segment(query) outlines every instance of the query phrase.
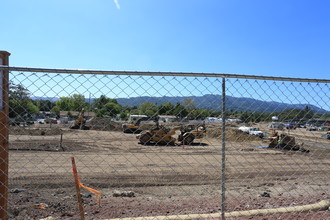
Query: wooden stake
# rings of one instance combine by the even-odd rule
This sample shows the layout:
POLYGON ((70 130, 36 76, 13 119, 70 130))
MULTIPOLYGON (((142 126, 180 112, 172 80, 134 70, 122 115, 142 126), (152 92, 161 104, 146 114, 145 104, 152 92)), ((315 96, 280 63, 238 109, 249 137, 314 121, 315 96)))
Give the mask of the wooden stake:
POLYGON ((60 140, 60 148, 63 150, 61 151, 65 151, 65 150, 63 146, 63 132, 61 129, 60 140))
POLYGON ((80 192, 80 188, 78 175, 76 166, 74 157, 71 157, 72 162, 72 166, 75 182, 76 188, 76 192, 78 204, 80 215, 80 219, 83 220, 84 220, 84 210, 81 196, 80 192))

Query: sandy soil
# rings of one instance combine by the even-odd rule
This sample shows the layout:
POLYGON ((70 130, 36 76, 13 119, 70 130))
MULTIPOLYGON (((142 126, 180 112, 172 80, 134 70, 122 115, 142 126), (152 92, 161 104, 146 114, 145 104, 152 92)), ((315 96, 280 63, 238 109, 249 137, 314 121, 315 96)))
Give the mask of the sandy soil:
MULTIPOLYGON (((11 219, 39 219, 51 216, 61 219, 79 219, 70 157, 75 157, 81 182, 86 185, 102 192, 101 207, 96 204, 96 196, 84 189, 80 189, 83 196, 86 219, 99 219, 110 218, 220 212, 221 208, 221 157, 221 139, 210 136, 197 141, 192 146, 166 146, 140 145, 134 134, 125 134, 119 131, 73 130, 62 128, 60 132, 47 130, 41 134, 41 130, 26 128, 26 132, 12 132, 10 136, 9 177, 9 211, 11 219), (118 192, 131 191, 135 197, 113 196, 118 192)), ((304 142, 310 153, 294 152, 255 147, 269 144, 264 140, 256 138, 244 139, 245 136, 232 138, 227 136, 226 149, 226 172, 225 179, 226 211, 244 210, 309 204, 330 198, 329 191, 330 140, 320 139, 321 134, 300 129, 289 132, 295 135, 298 142, 304 142)), ((256 219, 330 219, 330 211, 254 217, 256 219)))

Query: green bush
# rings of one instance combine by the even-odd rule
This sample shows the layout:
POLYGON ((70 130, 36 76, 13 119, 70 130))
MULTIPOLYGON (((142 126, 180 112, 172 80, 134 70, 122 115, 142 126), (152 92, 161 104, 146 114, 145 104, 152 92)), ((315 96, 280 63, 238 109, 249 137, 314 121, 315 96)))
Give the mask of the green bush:
POLYGON ((20 124, 20 122, 18 121, 10 121, 10 125, 13 126, 19 126, 20 124))

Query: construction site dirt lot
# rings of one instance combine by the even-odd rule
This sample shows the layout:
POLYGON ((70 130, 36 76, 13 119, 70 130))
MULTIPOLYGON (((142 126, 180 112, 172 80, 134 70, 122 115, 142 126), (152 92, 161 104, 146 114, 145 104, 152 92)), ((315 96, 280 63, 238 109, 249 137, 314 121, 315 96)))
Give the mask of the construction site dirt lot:
MULTIPOLYGON (((126 134, 118 130, 109 131, 93 130, 74 130, 54 128, 23 128, 19 131, 12 128, 10 135, 9 168, 9 219, 42 219, 50 216, 60 219, 79 219, 74 179, 72 169, 71 157, 75 158, 80 180, 84 185, 100 191, 102 195, 100 207, 96 202, 97 196, 81 187, 81 191, 86 219, 98 219, 151 216, 216 213, 221 211, 221 197, 224 188, 226 198, 225 208, 227 212, 281 207, 310 204, 330 199, 329 191, 330 179, 330 141, 320 138, 321 132, 311 132, 301 128, 289 132, 296 137, 296 141, 305 143, 304 147, 311 151, 308 153, 287 151, 260 147, 268 144, 267 140, 234 132, 234 128, 229 128, 226 133, 226 146, 221 145, 221 135, 215 130, 209 127, 207 136, 200 140, 195 140, 194 144, 187 146, 179 144, 172 146, 140 145, 134 134, 126 134), (222 147, 226 147, 225 176, 221 177, 222 147), (225 189, 221 183, 225 179, 225 189)), ((330 211, 245 217, 240 218, 267 219, 330 219, 330 211)), ((236 217, 226 219, 240 219, 236 217)))

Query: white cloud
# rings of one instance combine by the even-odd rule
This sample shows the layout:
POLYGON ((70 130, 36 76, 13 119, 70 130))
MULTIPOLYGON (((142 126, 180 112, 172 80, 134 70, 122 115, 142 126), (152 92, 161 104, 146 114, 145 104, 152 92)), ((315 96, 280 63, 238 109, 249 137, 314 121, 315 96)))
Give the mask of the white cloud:
POLYGON ((120 9, 120 4, 119 6, 118 0, 114 0, 114 2, 116 5, 117 9, 120 9))

